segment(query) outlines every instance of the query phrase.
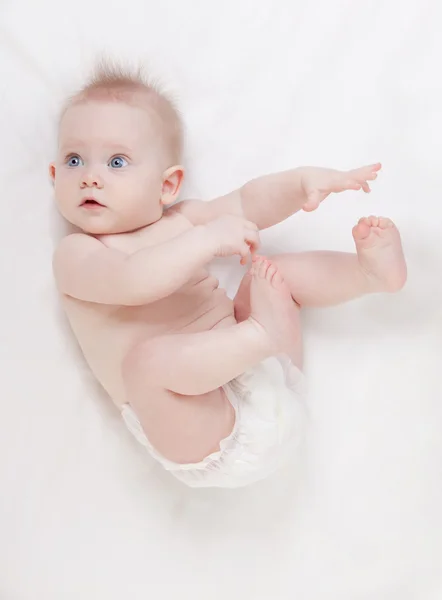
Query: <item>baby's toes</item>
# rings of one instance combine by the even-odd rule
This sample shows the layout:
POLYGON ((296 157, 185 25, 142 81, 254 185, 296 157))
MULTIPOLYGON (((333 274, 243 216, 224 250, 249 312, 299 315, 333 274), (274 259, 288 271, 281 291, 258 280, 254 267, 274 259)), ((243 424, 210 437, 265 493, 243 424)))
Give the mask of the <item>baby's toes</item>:
POLYGON ((259 277, 263 279, 265 279, 267 274, 267 272, 269 265, 268 261, 264 259, 263 258, 260 262, 259 267, 259 277))
POLYGON ((276 272, 276 267, 271 263, 270 262, 266 273, 266 277, 268 281, 272 281, 273 278, 276 272))
POLYGON ((273 277, 272 280, 273 285, 278 286, 282 285, 284 281, 284 279, 281 273, 277 267, 275 267, 275 272, 273 277))
POLYGON ((392 221, 389 218, 381 217, 379 219, 379 227, 381 227, 383 229, 392 228, 394 225, 392 221))
POLYGON ((372 227, 378 227, 379 225, 379 217, 372 215, 368 217, 368 224, 372 227))

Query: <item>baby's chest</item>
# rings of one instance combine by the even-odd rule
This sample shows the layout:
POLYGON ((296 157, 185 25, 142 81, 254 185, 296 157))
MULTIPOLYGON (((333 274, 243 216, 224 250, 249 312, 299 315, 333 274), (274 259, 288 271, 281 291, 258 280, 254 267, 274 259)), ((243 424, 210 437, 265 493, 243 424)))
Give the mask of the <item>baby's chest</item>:
POLYGON ((176 237, 192 227, 192 225, 186 218, 181 215, 175 213, 171 215, 163 216, 158 222, 148 226, 138 231, 114 235, 104 236, 101 240, 106 246, 116 249, 127 254, 132 254, 145 248, 156 246, 176 237))

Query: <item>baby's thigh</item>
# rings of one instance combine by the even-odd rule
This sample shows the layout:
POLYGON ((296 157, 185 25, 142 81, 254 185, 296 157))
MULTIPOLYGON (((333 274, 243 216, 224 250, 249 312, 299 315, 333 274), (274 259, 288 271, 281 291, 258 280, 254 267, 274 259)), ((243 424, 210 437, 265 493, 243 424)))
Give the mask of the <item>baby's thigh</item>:
POLYGON ((136 414, 143 430, 152 447, 166 459, 179 464, 195 463, 199 462, 212 453, 219 450, 220 442, 231 434, 235 423, 235 411, 221 388, 202 395, 194 396, 185 396, 157 387, 146 388, 144 377, 137 380, 136 374, 130 380, 126 380, 127 400, 136 414))

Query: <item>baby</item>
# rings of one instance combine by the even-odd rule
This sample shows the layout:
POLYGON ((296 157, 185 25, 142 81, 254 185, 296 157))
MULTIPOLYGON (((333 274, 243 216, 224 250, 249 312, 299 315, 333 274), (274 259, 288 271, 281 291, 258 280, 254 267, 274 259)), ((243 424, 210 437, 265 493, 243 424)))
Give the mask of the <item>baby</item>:
POLYGON ((226 195, 209 201, 188 200, 176 203, 185 173, 181 161, 183 131, 180 118, 170 100, 141 76, 102 66, 85 88, 68 102, 60 121, 57 159, 50 167, 58 210, 78 231, 63 239, 54 253, 54 275, 69 321, 92 371, 117 406, 131 431, 161 464, 187 485, 237 487, 262 479, 278 468, 291 453, 298 438, 302 384, 301 307, 328 307, 372 293, 400 291, 407 278, 399 232, 390 219, 372 216, 361 219, 352 231, 357 253, 312 252, 264 257, 257 255, 260 244, 259 231, 277 224, 299 210, 312 211, 331 193, 352 190, 370 191, 368 182, 375 179, 381 166, 377 164, 345 172, 325 168, 303 167, 257 178, 226 195), (215 257, 237 256, 250 267, 232 301, 206 267, 215 257))

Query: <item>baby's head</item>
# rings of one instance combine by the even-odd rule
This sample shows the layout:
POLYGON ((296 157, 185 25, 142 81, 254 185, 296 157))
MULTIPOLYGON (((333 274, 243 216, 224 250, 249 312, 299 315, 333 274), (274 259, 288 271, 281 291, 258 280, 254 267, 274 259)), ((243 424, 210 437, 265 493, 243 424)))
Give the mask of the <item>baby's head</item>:
POLYGON ((182 146, 182 125, 178 114, 171 102, 155 87, 143 80, 140 74, 132 75, 118 68, 100 66, 89 83, 69 101, 61 116, 59 131, 57 159, 50 166, 50 175, 54 182, 56 202, 61 213, 68 221, 88 233, 103 234, 128 232, 153 223, 162 218, 163 206, 176 201, 183 176, 183 169, 180 165, 182 146))

